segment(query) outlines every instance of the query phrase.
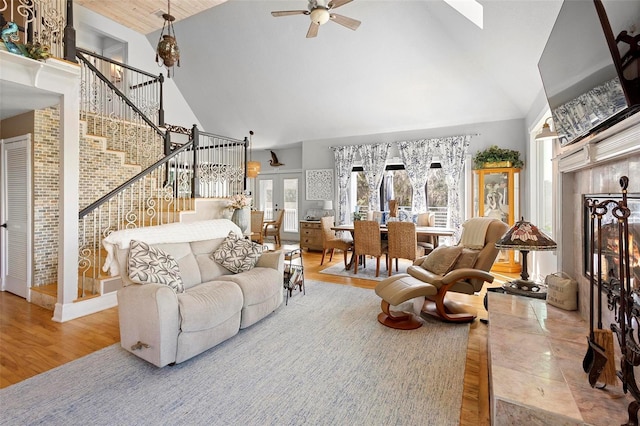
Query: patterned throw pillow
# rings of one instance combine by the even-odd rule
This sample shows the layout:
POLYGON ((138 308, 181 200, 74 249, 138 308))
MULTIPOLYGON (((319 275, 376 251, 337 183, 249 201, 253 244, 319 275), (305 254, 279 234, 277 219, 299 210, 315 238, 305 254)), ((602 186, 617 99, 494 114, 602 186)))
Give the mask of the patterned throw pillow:
POLYGON ((253 268, 263 252, 263 247, 259 244, 253 243, 252 240, 240 238, 232 231, 214 252, 212 253, 211 258, 216 262, 230 271, 234 273, 238 273, 247 271, 253 268))
POLYGON ((439 275, 443 275, 450 271, 454 266, 462 251, 462 246, 439 246, 428 255, 425 258, 421 266, 425 269, 439 275))
POLYGON ((178 264, 174 257, 162 250, 151 246, 142 241, 132 240, 130 246, 128 263, 129 277, 132 281, 141 284, 153 283, 166 285, 173 289, 176 293, 184 293, 184 288, 183 283, 181 278, 178 264))
POLYGON ((408 212, 404 210, 399 210, 398 215, 398 220, 402 222, 406 222, 411 221, 411 213, 408 212))
POLYGON ((463 248, 460 255, 456 261, 455 266, 451 269, 469 268, 473 268, 479 255, 480 251, 475 249, 463 248))

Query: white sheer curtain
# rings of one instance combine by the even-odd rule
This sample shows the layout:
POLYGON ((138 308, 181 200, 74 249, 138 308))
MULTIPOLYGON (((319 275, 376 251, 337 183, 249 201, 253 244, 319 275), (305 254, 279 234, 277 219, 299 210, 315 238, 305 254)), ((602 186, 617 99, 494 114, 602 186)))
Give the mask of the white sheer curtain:
POLYGON ((427 211, 425 188, 428 177, 428 172, 433 158, 432 151, 433 153, 432 145, 429 140, 422 139, 413 141, 404 141, 398 142, 398 149, 408 177, 411 183, 413 191, 412 202, 412 209, 413 213, 423 213, 427 211))
POLYGON ((351 145, 347 146, 339 146, 330 148, 334 151, 335 167, 339 192, 338 213, 338 218, 337 222, 340 224, 346 224, 350 223, 349 199, 348 192, 351 176, 354 158, 357 151, 357 145, 351 145))
POLYGON ((387 156, 390 145, 389 143, 379 143, 381 144, 360 145, 358 148, 362 162, 363 169, 369 190, 369 211, 376 211, 380 209, 379 195, 379 191, 384 175, 387 156))
POLYGON ((461 180, 462 174, 464 167, 465 158, 468 152, 471 136, 469 135, 464 135, 435 139, 440 155, 440 160, 448 189, 448 204, 450 215, 450 227, 455 230, 453 238, 457 241, 461 233, 461 226, 462 222, 461 213, 461 193, 462 195, 461 180))

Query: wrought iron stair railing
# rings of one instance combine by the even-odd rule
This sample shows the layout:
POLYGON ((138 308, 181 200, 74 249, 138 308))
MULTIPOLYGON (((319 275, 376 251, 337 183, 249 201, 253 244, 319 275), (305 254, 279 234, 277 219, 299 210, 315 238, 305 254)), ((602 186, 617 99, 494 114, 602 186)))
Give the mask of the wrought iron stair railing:
POLYGON ((161 127, 164 123, 163 98, 163 74, 157 76, 83 49, 78 48, 76 54, 81 67, 80 98, 80 107, 81 119, 86 121, 89 133, 93 135, 107 137, 109 149, 124 152, 127 163, 139 165, 144 169, 170 152, 168 136, 161 127))
POLYGON ((79 216, 79 288, 84 298, 100 293, 101 282, 109 278, 100 271, 106 255, 101 246, 101 240, 116 230, 158 225, 179 221, 181 213, 194 210, 195 198, 223 198, 244 192, 245 169, 247 142, 199 131, 195 126, 190 133, 190 140, 154 164, 80 211, 79 216))

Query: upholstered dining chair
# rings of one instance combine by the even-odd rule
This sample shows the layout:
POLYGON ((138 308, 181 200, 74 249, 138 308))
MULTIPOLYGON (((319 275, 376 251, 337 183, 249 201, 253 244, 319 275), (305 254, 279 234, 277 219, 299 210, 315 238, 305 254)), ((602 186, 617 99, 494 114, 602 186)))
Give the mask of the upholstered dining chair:
POLYGON ((264 215, 264 211, 251 211, 251 240, 261 244, 264 242, 263 227, 264 215))
POLYGON ((331 262, 335 249, 343 250, 344 255, 344 260, 345 268, 348 267, 347 255, 349 250, 353 249, 353 240, 350 238, 342 238, 337 236, 331 228, 334 224, 334 216, 328 216, 326 217, 322 217, 320 221, 321 222, 322 238, 323 251, 321 261, 322 266, 327 252, 327 251, 331 250, 330 259, 331 262))
POLYGON ((264 227, 264 231, 263 234, 265 239, 270 236, 274 237, 274 240, 277 248, 281 245, 281 238, 280 234, 284 215, 285 211, 284 209, 277 211, 276 219, 272 222, 266 223, 264 227))
MULTIPOLYGON (((359 257, 368 255, 376 257, 376 277, 379 277, 380 263, 380 257, 388 252, 387 242, 381 240, 380 225, 375 221, 354 221, 354 274, 357 274, 358 269, 359 257)), ((385 264, 389 264, 387 258, 385 264)))
MULTIPOLYGON (((439 237, 431 235, 418 235, 417 240, 418 246, 422 247, 424 251, 424 254, 429 254, 437 245, 435 240, 439 237)), ((417 226, 424 226, 431 227, 435 226, 435 213, 429 212, 418 214, 417 219, 417 226)))
POLYGON ((391 222, 387 224, 388 230, 388 253, 387 262, 388 276, 391 276, 393 265, 393 260, 395 259, 396 272, 398 272, 398 258, 408 259, 413 261, 419 257, 424 255, 424 249, 417 244, 416 225, 411 222, 391 222))

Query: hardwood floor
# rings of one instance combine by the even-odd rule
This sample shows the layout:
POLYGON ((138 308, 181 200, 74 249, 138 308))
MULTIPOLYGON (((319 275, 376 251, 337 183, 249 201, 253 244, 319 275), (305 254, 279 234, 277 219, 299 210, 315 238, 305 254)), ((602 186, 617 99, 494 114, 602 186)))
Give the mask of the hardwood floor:
MULTIPOLYGON (((118 312, 115 308, 64 323, 58 323, 51 320, 53 312, 27 302, 22 298, 6 292, 0 292, 0 389, 8 386, 118 342, 119 338, 118 312)), ((487 348, 487 326, 477 319, 471 326, 469 338, 460 425, 490 425, 488 385, 487 348)), ((375 281, 319 274, 319 270, 329 265, 326 258, 324 267, 319 266, 321 254, 314 252, 304 252, 305 278, 313 280, 319 280, 371 289, 377 285, 375 281)), ((486 318, 487 314, 482 303, 484 292, 478 296, 455 295, 456 300, 474 306, 478 311, 478 318, 486 318)), ((492 286, 498 285, 511 277, 495 274, 497 279, 492 286)), ((335 256, 331 264, 342 262, 342 254, 335 256)))

